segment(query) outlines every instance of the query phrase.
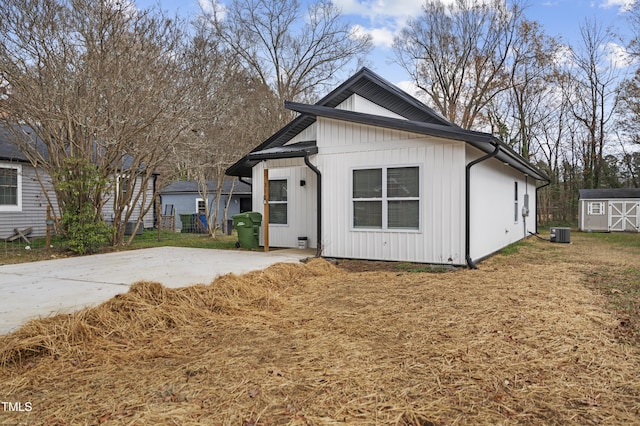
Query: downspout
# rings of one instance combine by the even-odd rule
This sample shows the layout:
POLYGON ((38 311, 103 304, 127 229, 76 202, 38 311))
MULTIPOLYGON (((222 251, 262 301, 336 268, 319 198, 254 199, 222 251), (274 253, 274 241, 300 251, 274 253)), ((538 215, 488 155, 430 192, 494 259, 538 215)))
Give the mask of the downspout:
POLYGON ((467 264, 470 269, 478 269, 476 265, 471 258, 470 253, 470 182, 471 184, 470 175, 470 170, 472 166, 495 156, 500 152, 500 145, 497 143, 492 143, 495 147, 494 151, 471 162, 466 165, 466 187, 465 224, 465 256, 467 264))
POLYGON ((535 234, 538 234, 538 203, 538 190, 550 185, 552 181, 548 181, 547 183, 539 187, 536 187, 535 196, 536 205, 536 209, 535 213, 536 215, 535 230, 535 234))
POLYGON ((305 164, 316 174, 317 178, 317 245, 316 256, 320 257, 322 253, 322 244, 321 240, 322 232, 322 193, 321 186, 322 178, 321 173, 317 167, 310 162, 308 153, 305 153, 304 160, 305 164))

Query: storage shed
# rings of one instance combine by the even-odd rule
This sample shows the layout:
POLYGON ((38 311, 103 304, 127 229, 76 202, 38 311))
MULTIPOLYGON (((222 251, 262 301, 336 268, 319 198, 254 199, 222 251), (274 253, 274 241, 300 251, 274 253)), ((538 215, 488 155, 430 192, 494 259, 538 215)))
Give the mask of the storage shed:
POLYGON ((580 231, 607 232, 625 231, 630 232, 640 232, 640 188, 617 188, 613 189, 579 189, 579 227, 580 231))
POLYGON ((502 142, 490 134, 466 130, 448 121, 424 104, 364 67, 314 105, 286 101, 284 106, 300 115, 226 170, 228 175, 253 178, 253 209, 268 216, 269 245, 279 247, 297 247, 299 239, 304 239, 323 256, 330 257, 476 266, 475 262, 536 231, 536 188, 549 181, 548 177, 502 142))
MULTIPOLYGON (((175 225, 178 230, 183 229, 183 225, 180 218, 182 214, 204 214, 205 210, 204 201, 198 190, 198 183, 195 181, 177 181, 166 186, 159 192, 160 194, 163 212, 170 210, 175 214, 175 225)), ((230 219, 233 215, 251 210, 251 186, 244 182, 238 181, 232 182, 231 178, 223 181, 221 198, 218 204, 218 225, 223 229, 223 218, 225 205, 229 204, 228 216, 230 219)), ((207 184, 208 199, 207 201, 210 211, 210 216, 207 221, 211 220, 213 213, 212 209, 215 204, 217 181, 211 179, 207 184)))

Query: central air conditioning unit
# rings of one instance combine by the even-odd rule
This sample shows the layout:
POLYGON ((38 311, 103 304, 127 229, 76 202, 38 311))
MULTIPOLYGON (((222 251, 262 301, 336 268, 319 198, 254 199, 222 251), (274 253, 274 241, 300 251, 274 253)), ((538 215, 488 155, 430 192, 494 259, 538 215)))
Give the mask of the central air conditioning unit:
POLYGON ((557 243, 570 243, 570 228, 554 227, 550 229, 550 241, 557 243))

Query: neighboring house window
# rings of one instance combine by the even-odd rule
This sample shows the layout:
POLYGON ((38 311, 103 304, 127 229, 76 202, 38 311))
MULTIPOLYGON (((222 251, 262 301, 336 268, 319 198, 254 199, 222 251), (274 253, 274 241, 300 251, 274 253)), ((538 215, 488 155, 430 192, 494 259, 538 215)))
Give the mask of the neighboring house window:
POLYGON ((514 182, 514 221, 517 225, 518 221, 519 214, 518 195, 518 182, 514 182))
POLYGON ((22 207, 22 170, 20 165, 0 165, 0 211, 21 211, 22 207))
POLYGON ((287 179, 280 179, 278 180, 269 180, 269 224, 279 224, 286 225, 288 222, 288 217, 287 210, 288 212, 287 191, 287 179))
POLYGON ((588 205, 588 214, 591 215, 604 215, 604 202, 589 202, 588 205))
POLYGON ((420 194, 419 185, 419 167, 384 167, 382 168, 353 170, 353 186, 352 190, 353 214, 353 228, 381 229, 419 229, 420 194))
POLYGON ((196 198, 196 211, 198 214, 202 214, 206 213, 206 208, 205 204, 204 199, 200 198, 196 198))
MULTIPOLYGON (((119 175, 117 178, 117 188, 116 200, 121 196, 123 200, 127 200, 127 194, 129 187, 130 178, 126 175, 119 175)), ((133 200, 132 199, 128 202, 130 206, 133 200)))

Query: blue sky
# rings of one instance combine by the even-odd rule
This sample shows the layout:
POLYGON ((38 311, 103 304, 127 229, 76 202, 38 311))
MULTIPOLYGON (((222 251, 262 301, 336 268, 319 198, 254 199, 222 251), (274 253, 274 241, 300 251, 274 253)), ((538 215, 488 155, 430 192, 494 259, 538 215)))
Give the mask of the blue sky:
MULTIPOLYGON (((390 47, 394 34, 400 29, 407 18, 420 15, 424 0, 334 0, 334 4, 341 8, 345 19, 352 25, 358 25, 361 31, 365 31, 372 35, 376 47, 369 58, 370 67, 384 78, 402 87, 407 87, 408 76, 396 65, 392 64, 393 53, 390 47)), ((562 39, 565 43, 574 44, 580 42, 579 28, 585 19, 596 19, 605 27, 611 27, 625 37, 630 33, 625 13, 634 0, 529 0, 525 14, 528 19, 539 22, 547 34, 562 39)), ((159 2, 163 9, 172 12, 176 11, 182 15, 196 15, 200 10, 199 1, 210 4, 211 0, 133 0, 138 7, 146 7, 159 2)), ((618 46, 613 46, 614 51, 623 52, 622 43, 618 46)), ((223 5, 227 0, 218 0, 223 5)), ((299 0, 303 3, 307 0, 299 0)))

